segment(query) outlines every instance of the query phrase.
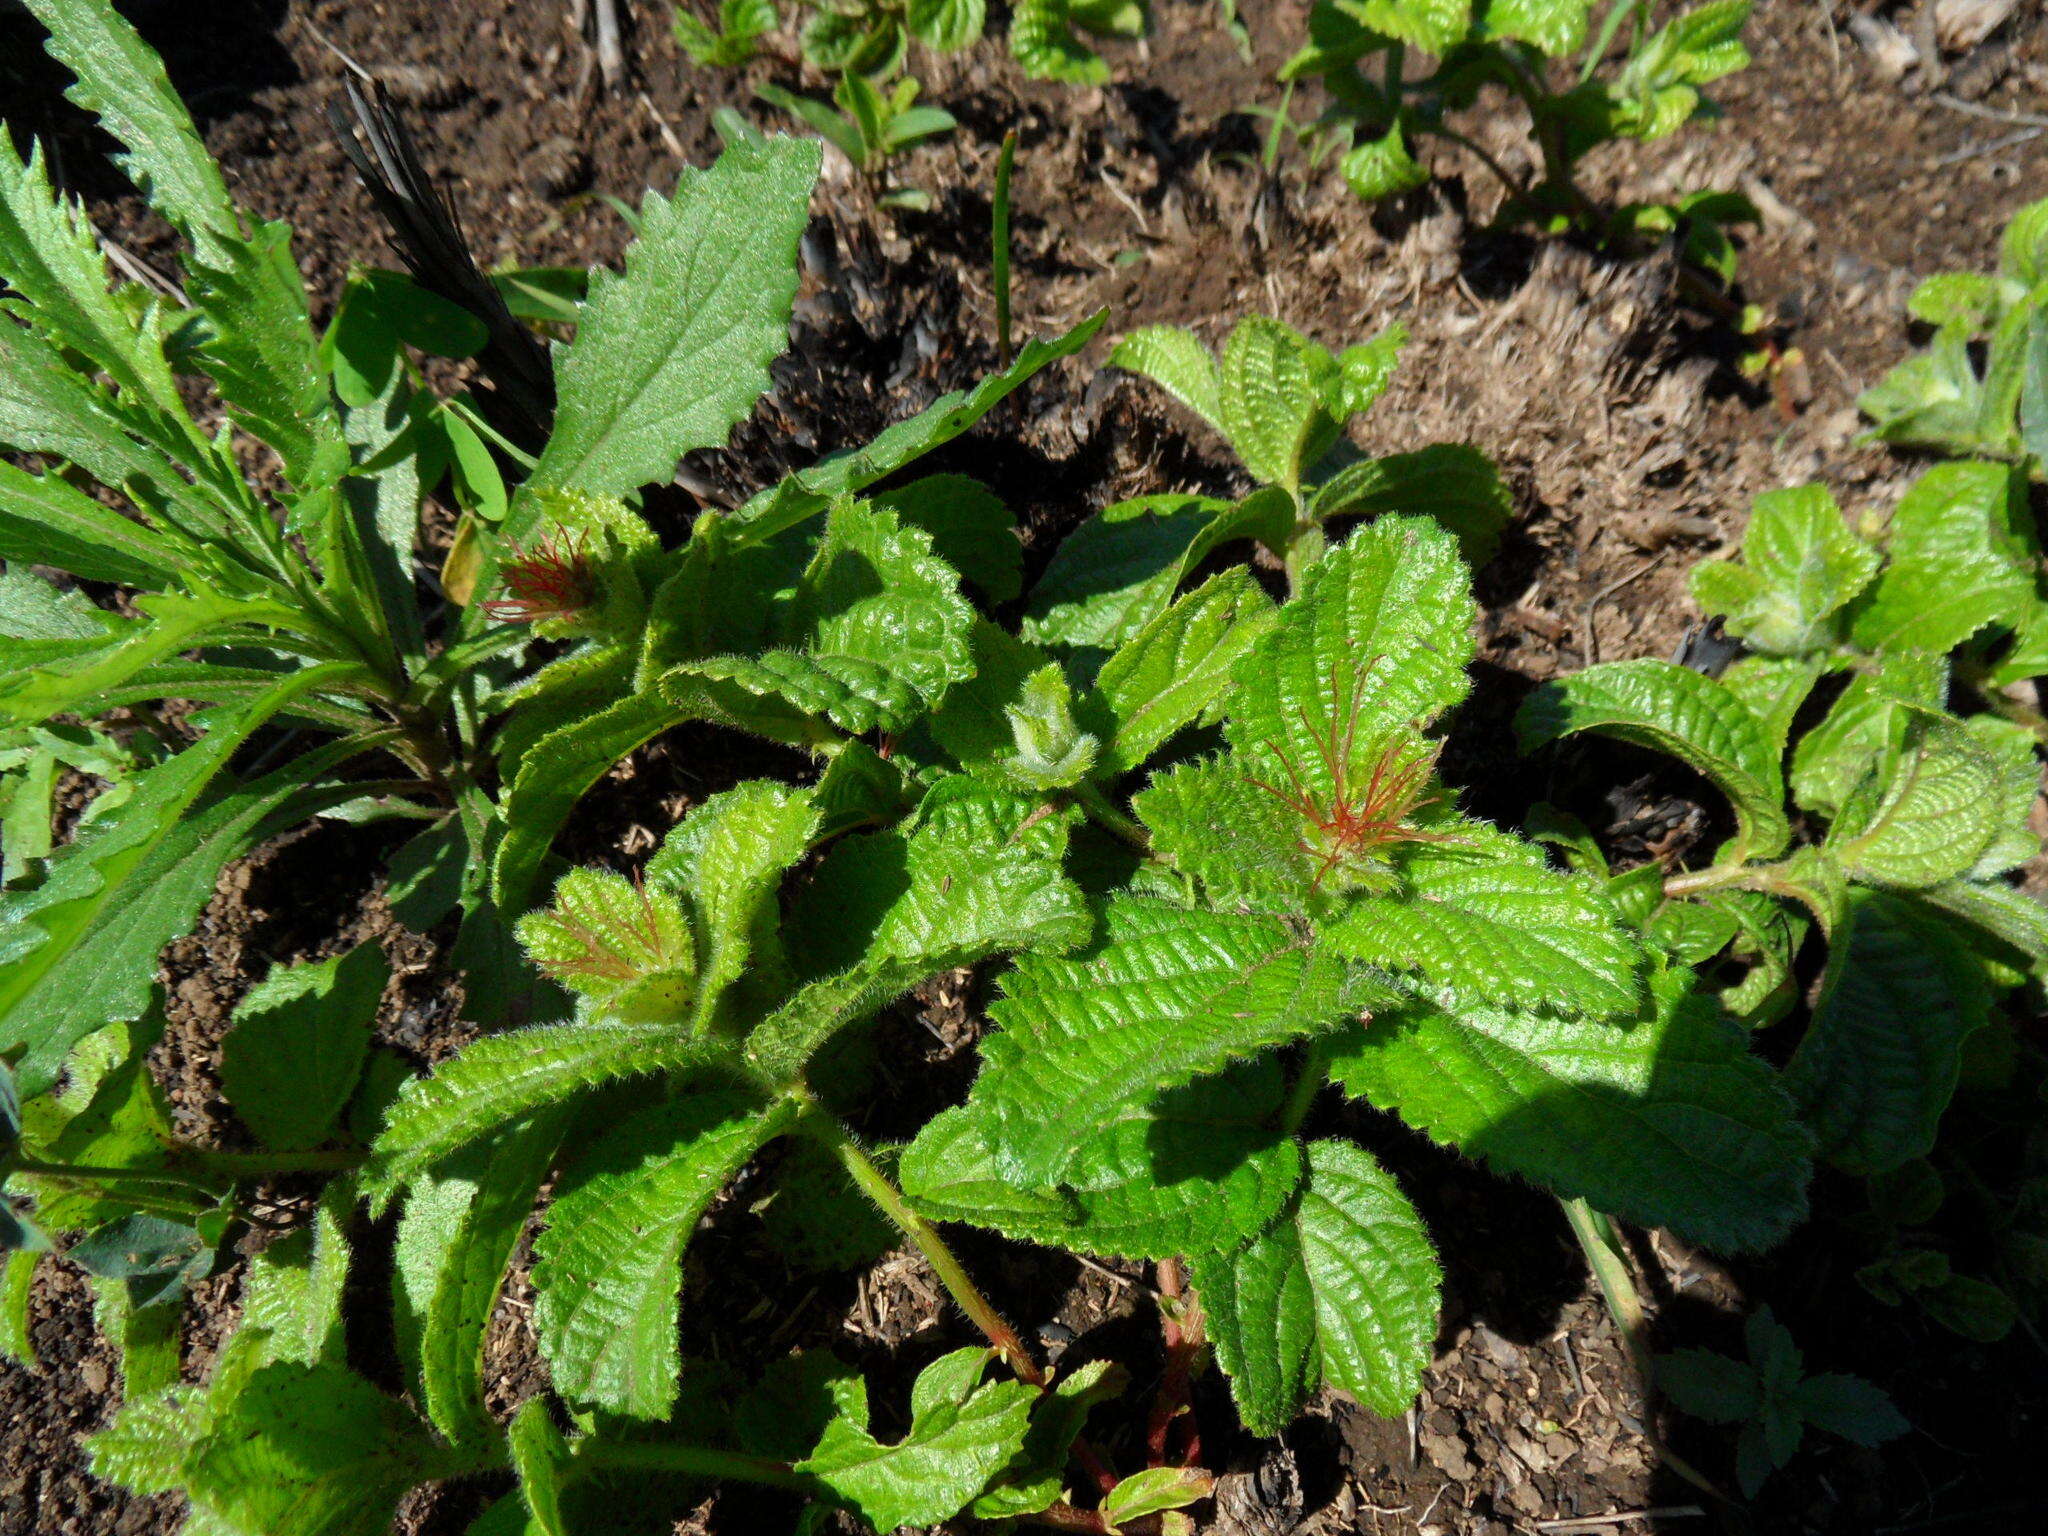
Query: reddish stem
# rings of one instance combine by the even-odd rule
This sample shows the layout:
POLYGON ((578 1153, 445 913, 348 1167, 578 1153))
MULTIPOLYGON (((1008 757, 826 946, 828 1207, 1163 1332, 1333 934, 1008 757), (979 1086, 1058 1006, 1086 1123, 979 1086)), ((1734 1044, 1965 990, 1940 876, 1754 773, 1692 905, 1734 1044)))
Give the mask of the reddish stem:
POLYGON ((1193 1375, 1207 1343, 1199 1299, 1184 1291, 1179 1261, 1166 1259, 1156 1266, 1156 1284, 1162 1298, 1161 1324, 1165 1350, 1165 1367, 1148 1422, 1147 1441, 1150 1467, 1166 1466, 1175 1423, 1184 1416, 1182 1465, 1193 1464, 1200 1452, 1199 1428, 1192 1411, 1191 1392, 1193 1375))

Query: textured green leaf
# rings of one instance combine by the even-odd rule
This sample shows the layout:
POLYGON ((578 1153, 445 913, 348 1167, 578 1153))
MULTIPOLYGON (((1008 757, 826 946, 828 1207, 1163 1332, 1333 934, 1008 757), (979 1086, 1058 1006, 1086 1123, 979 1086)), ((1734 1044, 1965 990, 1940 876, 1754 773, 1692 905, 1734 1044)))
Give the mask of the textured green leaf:
POLYGON ((1910 898, 1861 889, 1850 892, 1848 922, 1833 937, 1827 971, 1811 1024, 1787 1069, 1786 1080, 1828 1158, 1854 1174, 1879 1173, 1927 1152, 1957 1083, 1964 1041, 1989 1017, 1990 996, 1982 965, 1939 916, 1910 898))
POLYGON ((1031 79, 1053 79, 1076 85, 1102 85, 1110 78, 1107 63, 1080 40, 1071 26, 1070 9, 1076 0, 1014 0, 1007 43, 1013 57, 1031 79))
POLYGON ((1754 1368, 1748 1363, 1706 1350, 1687 1349, 1656 1356, 1656 1382, 1675 1406, 1688 1415, 1711 1424, 1740 1424, 1756 1416, 1762 1405, 1762 1385, 1754 1368))
POLYGON ((1634 1012, 1641 1000, 1640 954, 1590 880, 1550 870, 1540 849, 1480 823, 1450 823, 1449 842, 1402 845, 1392 859, 1402 885, 1396 893, 1358 897, 1324 930, 1337 952, 1384 969, 1417 973, 1461 1002, 1488 1003, 1514 1009, 1605 1017, 1634 1012))
POLYGON ((1114 647, 1130 640, 1169 605, 1177 588, 1203 558, 1226 543, 1251 538, 1279 548, 1295 518, 1286 495, 1268 490, 1236 504, 1205 496, 1172 494, 1143 497, 1109 507, 1082 524, 1063 543, 1033 591, 1021 630, 1025 637, 1045 645, 1114 647))
POLYGON ((105 263, 94 231, 82 207, 52 191, 39 143, 24 165, 10 140, 0 147, 0 280, 19 298, 19 307, 9 305, 20 318, 88 359, 126 396, 169 414, 182 416, 185 410, 153 325, 144 325, 110 293, 105 263))
POLYGON ((1129 1386, 1129 1374, 1122 1366, 1098 1359, 1059 1375, 1050 1393, 1042 1394, 1032 1411, 1031 1424, 1022 1449, 968 1509, 973 1518, 991 1520, 1043 1511, 1062 1496, 1069 1454, 1090 1410, 1098 1403, 1114 1400, 1129 1386))
POLYGON ((697 992, 699 962, 696 938, 681 900, 669 891, 605 868, 581 867, 569 870, 557 884, 549 906, 523 916, 515 926, 516 938, 534 963, 551 978, 608 1016, 631 1022, 684 1023, 697 992))
POLYGON ((1341 516, 1395 513, 1431 518, 1458 535, 1463 558, 1476 567, 1490 558, 1512 510, 1512 496, 1491 460, 1481 450, 1462 444, 1436 444, 1418 451, 1362 460, 1340 470, 1317 489, 1312 510, 1319 521, 1341 516))
POLYGON ((391 972, 380 948, 371 942, 327 960, 275 968, 235 1006, 234 1025, 222 1047, 221 1084, 236 1112, 267 1147, 296 1151, 320 1144, 339 1117, 360 1078, 380 997, 391 972))
POLYGON ((1473 0, 1343 0, 1344 8, 1368 26, 1390 37, 1440 55, 1465 38, 1472 26, 1473 0))
POLYGON ((30 1371, 37 1370, 39 1364, 29 1329, 29 1311, 36 1266, 40 1258, 39 1252, 17 1245, 9 1248, 0 1260, 0 1356, 30 1371))
POLYGON ((1902 705, 1937 711, 1945 705, 1949 687, 1949 664, 1943 655, 1900 650, 1882 657, 1850 680, 1822 720, 1803 735, 1793 755, 1791 779, 1794 797, 1801 807, 1834 816, 1874 763, 1895 756, 1903 744, 1912 712, 1902 705))
POLYGON ((677 1303, 682 1252, 706 1207, 750 1156, 785 1127, 792 1109, 765 1113, 756 1095, 736 1093, 697 1093, 674 1099, 637 1114, 590 1144, 564 1172, 535 1251, 535 1327, 557 1391, 572 1401, 639 1418, 661 1419, 674 1403, 680 1358, 677 1336, 677 1303))
POLYGON ((1438 1325, 1440 1269, 1421 1220, 1394 1182, 1367 1153, 1344 1142, 1316 1141, 1307 1148, 1308 1181, 1293 1216, 1235 1253, 1195 1255, 1192 1270, 1214 1343, 1247 1430, 1275 1436, 1286 1428, 1320 1381, 1346 1391, 1373 1412, 1392 1417, 1407 1411, 1419 1389, 1438 1325))
POLYGON ((1911 649, 1941 654, 1990 624, 2013 624, 2035 599, 2034 550, 2022 477, 2008 465, 1977 462, 1937 465, 1914 484, 1894 511, 1887 536, 1888 567, 1854 611, 1850 634, 1857 645, 1872 652, 1911 649))
POLYGON ((1309 466, 1338 438, 1342 424, 1332 412, 1332 402, 1340 393, 1340 373, 1332 354, 1277 320, 1254 316, 1239 322, 1226 342, 1220 359, 1218 404, 1223 432, 1250 473, 1261 483, 1296 489, 1309 466))
POLYGON ((784 925, 793 961, 806 985, 748 1038, 748 1054, 757 1064, 776 1074, 798 1067, 842 1026, 857 1021, 927 976, 1016 949, 1058 954, 1085 940, 1091 923, 1079 891, 1062 873, 1067 821, 1041 815, 1034 800, 956 777, 934 787, 919 810, 920 825, 909 835, 896 831, 845 838, 819 866, 784 925))
POLYGON ((492 1132, 498 1126, 610 1080, 669 1071, 707 1058, 708 1051, 671 1023, 588 1021, 536 1026, 484 1037, 442 1063, 432 1075, 408 1083, 389 1113, 364 1185, 375 1209, 381 1209, 399 1189, 444 1156, 492 1132))
POLYGON ((808 469, 794 473, 749 500, 733 517, 752 539, 760 542, 825 509, 835 498, 862 490, 966 432, 1001 402, 1049 364, 1082 350, 1100 329, 1108 313, 1104 309, 1050 342, 1029 338, 1008 368, 984 378, 972 391, 954 391, 940 397, 918 415, 891 424, 863 448, 831 457, 808 469))
POLYGON ((507 1440, 521 1495, 530 1518, 530 1527, 543 1536, 570 1536, 561 1505, 562 1486, 569 1461, 569 1449, 552 1421, 545 1395, 536 1395, 523 1403, 507 1428, 507 1440))
POLYGON ((1567 679, 1547 683, 1530 695, 1517 717, 1517 730, 1524 750, 1588 729, 1674 756, 1715 783, 1731 800, 1739 825, 1735 857, 1752 859, 1768 858, 1783 850, 1789 839, 1781 767, 1766 726, 1748 706, 1714 680, 1673 663, 1650 658, 1598 665, 1567 679))
POLYGON ((352 1180, 334 1180, 323 1193, 311 1226, 273 1241, 250 1260, 242 1295, 242 1327, 262 1332, 266 1358, 307 1364, 343 1358, 343 1306, 351 1256, 346 1224, 357 1200, 352 1180))
POLYGON ((1781 657, 1746 655, 1738 658, 1720 674, 1721 685, 1749 707, 1764 727, 1765 736, 1781 766, 1793 721, 1822 675, 1822 663, 1810 657, 1781 657))
POLYGON ((1111 1121, 1160 1092, 1216 1071, 1267 1046, 1329 1028, 1341 1018, 1340 968, 1310 951, 1300 936, 1277 919, 1184 910, 1149 898, 1112 899, 1097 944, 1072 961, 1027 954, 1005 980, 1005 996, 989 1010, 1002 1029, 986 1040, 974 1097, 997 1116, 1011 1176, 1053 1182, 1067 1170, 1090 1127, 1111 1121))
POLYGON ((1365 137, 1354 144, 1339 161, 1339 170, 1354 193, 1365 201, 1376 201, 1416 189, 1427 184, 1429 172, 1413 158, 1403 124, 1397 118, 1379 138, 1365 137))
POLYGON ((1399 1115, 1435 1139, 1632 1222, 1672 1228, 1692 1240, 1727 1249, 1764 1247, 1804 1217, 1811 1142, 1794 1118, 1790 1098, 1709 998, 1690 991, 1688 971, 1676 968, 1653 976, 1650 1014, 1630 1024, 1559 1020, 1495 1010, 1460 1008, 1455 1013, 1420 1004, 1376 1016, 1343 1038, 1331 1070, 1346 1091, 1399 1115))
POLYGON ((107 507, 50 472, 37 475, 0 460, 0 559, 50 565, 84 578, 146 588, 170 586, 187 563, 187 556, 154 530, 107 507))
MULTIPOLYGON (((647 195, 622 275, 594 274, 574 341, 558 358, 559 401, 553 433, 527 485, 534 490, 569 487, 614 496, 669 477, 683 453, 720 444, 768 385, 768 364, 784 351, 797 278, 796 252, 821 154, 816 142, 776 137, 729 146, 709 170, 685 169, 672 198, 647 195)), ((511 537, 526 534, 537 504, 525 496, 506 529, 511 537)))
POLYGON ((1488 0, 1481 13, 1486 36, 1525 41, 1553 59, 1577 51, 1586 41, 1588 20, 1594 0, 1488 0))
MULTIPOLYGON (((808 716, 823 716, 848 733, 901 730, 942 698, 948 688, 973 674, 969 634, 973 611, 959 592, 957 573, 931 553, 931 535, 867 504, 848 501, 835 505, 812 561, 793 591, 778 601, 769 623, 770 651, 714 657, 689 664, 688 670, 779 702, 808 716)), ((766 715, 755 726, 766 734, 785 735, 766 715)))
POLYGON ((773 902, 783 874, 807 852, 820 822, 809 793, 755 780, 710 798, 691 812, 650 860, 645 873, 650 882, 672 884, 690 893, 696 914, 698 997, 692 1026, 700 1032, 717 1027, 728 988, 747 976, 749 992, 780 991, 789 971, 776 930, 779 914, 773 902))
POLYGON ((982 482, 960 474, 934 474, 874 494, 873 505, 896 516, 903 525, 922 528, 931 536, 934 553, 979 587, 991 602, 1009 602, 1022 593, 1022 548, 1013 512, 982 482))
POLYGON ((48 52, 78 77, 66 94, 83 109, 95 115, 108 133, 126 149, 115 158, 155 207, 208 258, 227 249, 239 235, 239 221, 219 172, 166 76, 161 61, 108 0, 33 0, 30 8, 49 31, 48 52))
POLYGON ((542 735, 524 755, 501 804, 505 831, 491 866, 494 893, 501 906, 515 912, 532 904, 535 884, 552 841, 575 804, 613 765, 663 731, 691 717, 690 701, 673 702, 658 689, 646 689, 606 702, 542 735))
POLYGON ((1326 794, 1335 789, 1334 747, 1372 745, 1396 728, 1420 729, 1462 699, 1469 686, 1465 671, 1474 653, 1475 610, 1452 536, 1423 519, 1388 518, 1363 528, 1311 569, 1299 596, 1282 608, 1280 622, 1237 667, 1237 687, 1229 701, 1229 740, 1257 763, 1261 756, 1285 755, 1307 789, 1326 794))
POLYGON ((1845 803, 1826 845, 1851 878, 1904 889, 1939 885, 1973 868, 2001 833, 2000 764, 1961 723, 1948 716, 1909 707, 1905 739, 1890 762, 1882 762, 1845 803))
POLYGON ((2002 882, 1956 881, 1916 893, 1919 900, 1937 907, 2026 956, 2037 968, 2048 964, 2048 903, 2002 882))
POLYGON ((1837 503, 1824 485, 1811 485, 1769 492, 1756 500, 1743 541, 1741 564, 1711 560, 1695 567, 1690 578, 1695 596, 1706 611, 1726 615, 1729 629, 1756 649, 1777 654, 1795 654, 1827 646, 1835 640, 1834 616, 1866 588, 1882 564, 1879 552, 1847 527, 1837 503))
POLYGON ((992 1227, 1005 1235, 1099 1255, 1159 1258, 1229 1248, 1255 1237, 1287 1205, 1300 1185, 1302 1167, 1298 1144, 1274 1129, 1286 1087, 1276 1062, 1265 1057, 1220 1075, 1188 1084, 1088 1131, 1058 1187, 1024 1183, 1004 1176, 1004 1128, 978 1098, 929 1122, 904 1155, 899 1175, 906 1194, 928 1217, 992 1227))
POLYGON ((2031 815, 2044 783, 2039 741, 2026 725, 1989 714, 1967 716, 1962 725, 1991 758, 1999 778, 1994 817, 1998 830, 1990 846, 1969 873, 1973 879, 1988 880, 2016 869, 2041 851, 2043 841, 2031 828, 2031 815))
POLYGON ((1136 329, 1119 340, 1108 359, 1109 366, 1129 370, 1150 379, 1216 431, 1224 432, 1219 367, 1206 346, 1190 331, 1176 326, 1154 325, 1136 329))
POLYGON ((380 1536, 389 1527, 398 1499, 411 1485, 434 1475, 433 1448, 409 1412, 340 1365, 277 1362, 255 1371, 231 1398, 214 1409, 214 1421, 184 1463, 182 1480, 195 1508, 216 1516, 227 1531, 264 1532, 266 1536, 380 1536))
POLYGON ((73 1043, 107 1024, 138 1017, 146 1005, 161 948, 184 931, 212 894, 220 867, 290 822, 343 798, 347 790, 307 787, 351 753, 347 743, 314 752, 252 783, 226 788, 209 787, 226 758, 265 720, 329 678, 329 669, 314 668, 289 676, 241 711, 220 720, 199 743, 136 777, 132 798, 53 858, 41 886, 0 896, 0 1051, 26 1050, 15 1068, 25 1097, 51 1087, 73 1043))
POLYGON ((1216 1479, 1206 1469, 1196 1466, 1169 1466, 1150 1468, 1122 1479, 1104 1497, 1101 1508, 1104 1517, 1115 1526, 1150 1515, 1183 1508, 1211 1496, 1216 1479))
POLYGON ((418 1399, 434 1427, 456 1444, 485 1443, 495 1437, 499 1429, 484 1400, 484 1353, 488 1331, 507 1269, 570 1119, 566 1106, 553 1106, 500 1126, 413 1182, 398 1223, 394 1252, 393 1324, 399 1355, 418 1384, 418 1399))
POLYGON ((276 451, 287 479, 300 488, 331 483, 348 464, 340 420, 318 356, 305 287, 291 254, 288 225, 257 221, 246 238, 231 241, 216 257, 202 251, 187 267, 187 286, 197 315, 191 338, 217 393, 240 424, 276 451))
POLYGON ((1029 1426, 1035 1390, 1017 1380, 979 1381, 990 1352, 972 1348, 943 1357, 922 1371, 913 1389, 911 1427, 900 1443, 884 1445, 869 1434, 863 1388, 852 1411, 830 1421, 816 1449, 796 1469, 816 1476, 881 1532, 909 1525, 933 1525, 960 1512, 1021 1452, 1029 1426))
POLYGON ((1273 626, 1276 610, 1247 571, 1229 571, 1216 576, 1157 616, 1104 663, 1096 681, 1105 720, 1105 745, 1097 770, 1108 778, 1133 771, 1181 729, 1209 710, 1230 686, 1232 670, 1247 649, 1273 626))

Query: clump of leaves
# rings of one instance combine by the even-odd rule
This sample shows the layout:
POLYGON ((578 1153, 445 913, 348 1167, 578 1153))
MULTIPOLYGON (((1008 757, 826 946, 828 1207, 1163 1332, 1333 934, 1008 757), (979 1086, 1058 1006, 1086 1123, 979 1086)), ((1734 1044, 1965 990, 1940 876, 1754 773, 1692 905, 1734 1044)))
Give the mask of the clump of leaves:
POLYGON ((1745 1319, 1746 1361, 1699 1349, 1682 1350, 1656 1358, 1657 1382, 1678 1409, 1709 1423, 1741 1425, 1737 1446, 1737 1478, 1745 1497, 1755 1498, 1772 1473, 1791 1463, 1809 1426, 1863 1447, 1876 1447, 1904 1435, 1911 1427, 1885 1392, 1860 1377, 1833 1373, 1809 1375, 1789 1332, 1765 1306, 1745 1319))
MULTIPOLYGON (((986 0, 796 0, 795 13, 805 17, 798 36, 804 61, 827 72, 885 78, 901 68, 913 41, 942 54, 961 51, 981 40, 987 21, 986 0)), ((1099 85, 1108 79, 1108 65, 1084 42, 1089 36, 1138 39, 1150 28, 1147 0, 1017 0, 1010 8, 1009 50, 1030 77, 1099 85)), ((774 0, 718 0, 715 24, 693 12, 705 0, 678 0, 674 34, 697 63, 725 68, 748 63, 755 55, 759 40, 782 25, 774 0)))
POLYGON ((2044 608, 2024 479, 2001 464, 1941 465, 1911 488, 1876 538, 1851 530, 1824 487, 1775 492, 1757 502, 1739 562, 1711 562, 1695 572, 1695 594, 1754 650, 1716 678, 1658 659, 1614 662, 1541 687, 1525 704, 1518 726, 1528 748, 1588 730, 1675 756, 1729 797, 1736 830, 1704 869, 1668 872, 1653 863, 1613 878, 1615 894, 1656 946, 1696 966, 1730 957, 1740 975, 1721 994, 1729 1009, 1760 1028, 1789 1014, 1801 995, 1793 963, 1810 932, 1827 948, 1822 987, 1785 1077, 1827 1155, 1849 1171, 1880 1174, 1926 1153, 1957 1084, 1966 1042, 1993 1021, 1998 997, 2039 978, 2048 959, 2048 910, 2010 883, 2011 872, 2041 848, 2027 821, 2040 786, 2038 721, 2000 717, 2004 683, 2035 675, 2044 608), (1956 714, 1971 699, 1987 712, 1956 714))
MULTIPOLYGON (((1947 1182, 1932 1160, 1915 1158, 1866 1180, 1867 1210, 1844 1223, 1879 1251, 1855 1270, 1858 1284, 1878 1301, 1895 1307, 1907 1304, 1959 1336, 1984 1343, 1998 1342, 2012 1331, 2020 1314, 2013 1298, 1996 1280, 1959 1271, 1935 1222, 1947 1199, 1947 1182)), ((1996 1209, 1993 1227, 2026 1257, 2029 1218, 2039 1220, 2023 1194, 2016 1210, 1996 1209)), ((1973 1180, 1973 1170, 1963 1168, 1963 1178, 1973 1180)))
POLYGON ((1334 355, 1278 320, 1256 317, 1239 321, 1217 356, 1187 329, 1145 326, 1120 339, 1110 364, 1146 376, 1225 439, 1258 489, 1238 502, 1185 494, 1144 497, 1104 509, 1067 542, 1035 595, 1026 633, 1061 643, 1101 643, 1130 633, 1125 605, 1143 589, 1110 579, 1154 548, 1172 548, 1179 573, 1191 570, 1221 543, 1250 537, 1268 548, 1297 580, 1325 549, 1329 533, 1354 518, 1404 512, 1427 513, 1458 534, 1467 558, 1476 564, 1490 557, 1512 502, 1493 464, 1475 447, 1445 444, 1369 459, 1345 436, 1350 423, 1376 403, 1391 379, 1407 334, 1401 325, 1334 355))
POLYGON ((1506 186, 1508 197, 1501 218, 1628 244, 1652 243, 1680 233, 1688 260, 1728 281, 1736 258, 1726 230, 1758 217, 1745 198, 1725 192, 1699 191, 1672 202, 1601 209, 1578 185, 1579 167, 1590 151, 1616 139, 1660 139, 1712 114, 1700 88, 1748 65, 1741 37, 1751 0, 1716 0, 1683 9, 1656 28, 1652 0, 1614 0, 1594 31, 1595 0, 1317 0, 1309 17, 1309 42, 1281 69, 1282 82, 1319 79, 1331 100, 1323 115, 1301 136, 1336 140, 1342 175, 1359 196, 1373 201, 1421 187, 1430 179, 1412 151, 1417 138, 1437 137, 1468 151, 1506 186), (1456 128, 1456 116, 1490 86, 1503 90, 1527 111, 1536 169, 1527 172, 1501 162, 1456 128), (1435 69, 1411 76, 1409 49, 1436 57, 1435 69))
POLYGON ((1871 435, 1881 441, 1956 456, 1994 457, 2027 464, 2035 479, 2043 478, 2048 460, 2048 319, 2042 315, 2042 297, 2048 293, 2048 199, 2019 209, 2004 231, 1996 273, 1943 273, 1921 282, 1907 302, 1911 318, 1934 328, 1926 347, 1903 361, 1857 400, 1858 406, 1872 421, 1871 435))
MULTIPOLYGON (((1803 1211, 1808 1144, 1789 1097, 1683 969, 1648 959, 1595 882, 1550 868, 1540 847, 1460 813, 1435 776, 1429 727, 1464 696, 1475 614, 1453 536, 1428 520, 1388 516, 1309 567, 1300 589, 1209 689, 1223 724, 1221 751, 1170 763, 1143 780, 1125 817, 1114 775, 1075 785, 1074 797, 1126 846, 1129 878, 1100 897, 1094 941, 1064 958, 1027 952, 1007 976, 968 1102, 932 1121, 902 1156, 903 1189, 925 1214, 1094 1254, 1188 1261, 1207 1330, 1249 1428, 1277 1433, 1320 1382, 1344 1389, 1378 1412, 1403 1412, 1417 1387, 1436 1330, 1438 1264, 1422 1221, 1378 1160, 1347 1138, 1318 1131, 1312 1113, 1328 1085, 1509 1172, 1615 1212, 1735 1248, 1770 1242, 1803 1211), (1687 1129, 1713 1106, 1711 1147, 1687 1129)), ((1131 648, 1169 655, 1143 635, 1102 665, 1099 687, 1128 677, 1131 648)), ((1190 628, 1208 589, 1197 589, 1165 614, 1190 628)), ((1111 750, 1096 760, 1138 766, 1143 759, 1111 750)))
POLYGON ((882 185, 888 165, 897 155, 919 143, 952 131, 957 124, 951 114, 940 108, 916 105, 920 84, 915 78, 904 77, 885 93, 857 70, 841 73, 830 103, 795 94, 769 81, 756 87, 757 96, 799 118, 840 150, 875 189, 879 206, 926 211, 933 205, 930 193, 922 188, 882 185))

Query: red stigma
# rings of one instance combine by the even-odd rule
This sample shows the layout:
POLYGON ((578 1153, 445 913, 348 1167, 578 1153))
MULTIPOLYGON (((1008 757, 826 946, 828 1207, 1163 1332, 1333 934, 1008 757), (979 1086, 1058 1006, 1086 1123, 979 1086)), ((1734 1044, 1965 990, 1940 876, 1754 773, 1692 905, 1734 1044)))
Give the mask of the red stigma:
POLYGON ((1287 776, 1284 788, 1252 778, 1248 781, 1300 816, 1311 831, 1300 843, 1302 851, 1319 862, 1311 889, 1318 889, 1332 870, 1395 843, 1455 841, 1452 836, 1415 827, 1410 818, 1440 797, 1428 788, 1438 754, 1434 747, 1414 747, 1398 733, 1390 733, 1360 751, 1358 724, 1366 679, 1378 657, 1352 669, 1348 692, 1339 678, 1332 676, 1332 708, 1326 729, 1318 729, 1305 708, 1296 712, 1314 747, 1327 789, 1312 785, 1303 769, 1277 741, 1264 744, 1287 776))
POLYGON ((549 532, 529 552, 512 545, 511 557, 502 570, 502 595, 482 604, 486 616, 503 622, 529 623, 575 617, 594 601, 594 583, 583 551, 583 535, 566 544, 549 532))

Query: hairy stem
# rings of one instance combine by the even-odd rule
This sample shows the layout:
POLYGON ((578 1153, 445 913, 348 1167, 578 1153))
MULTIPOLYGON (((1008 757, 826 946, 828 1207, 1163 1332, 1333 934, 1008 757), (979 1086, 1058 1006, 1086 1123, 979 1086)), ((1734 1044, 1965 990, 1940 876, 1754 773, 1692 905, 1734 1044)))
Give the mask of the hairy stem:
POLYGON ((1149 834, 1141 823, 1115 806, 1100 786, 1085 779, 1068 791, 1073 800, 1088 817, 1116 837, 1149 856, 1151 850, 1149 834))
POLYGON ((1282 1112, 1281 1125, 1283 1131, 1291 1136, 1299 1132, 1317 1095, 1328 1081, 1329 1046, 1326 1037, 1316 1036, 1307 1042, 1301 1063, 1282 1112))
POLYGON ((837 1119, 821 1108, 805 1089, 794 1090, 807 1111, 799 1125, 837 1157, 855 1183, 923 1254, 948 1292, 1018 1377, 1034 1387, 1044 1388, 1050 1380, 1013 1330, 976 1286, 936 1228, 910 1206, 904 1196, 860 1148, 837 1119))

